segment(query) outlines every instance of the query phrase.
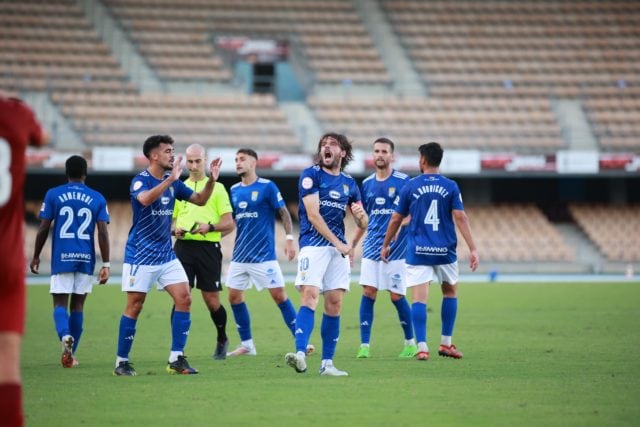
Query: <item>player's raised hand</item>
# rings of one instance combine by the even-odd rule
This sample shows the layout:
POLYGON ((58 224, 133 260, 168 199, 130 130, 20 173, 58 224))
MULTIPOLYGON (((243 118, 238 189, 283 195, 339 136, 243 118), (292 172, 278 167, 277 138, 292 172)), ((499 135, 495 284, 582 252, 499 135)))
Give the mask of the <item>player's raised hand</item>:
POLYGON ((170 176, 172 181, 176 181, 179 180, 182 173, 183 167, 183 157, 184 156, 180 155, 174 159, 172 171, 170 176))
POLYGON ((216 157, 218 158, 213 159, 210 164, 209 169, 211 179, 217 181, 220 173, 220 169, 222 162, 221 157, 216 157))

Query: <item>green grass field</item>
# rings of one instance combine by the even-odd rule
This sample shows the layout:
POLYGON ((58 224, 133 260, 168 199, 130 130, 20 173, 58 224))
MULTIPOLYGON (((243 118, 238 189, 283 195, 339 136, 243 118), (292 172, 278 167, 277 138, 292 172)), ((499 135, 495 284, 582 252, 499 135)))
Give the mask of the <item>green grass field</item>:
MULTIPOLYGON (((307 374, 297 374, 283 363, 284 354, 293 349, 293 341, 268 293, 247 292, 258 356, 215 361, 210 357, 213 350, 213 327, 199 295, 194 295, 192 326, 186 352, 192 365, 201 371, 196 376, 170 376, 164 371, 170 344, 169 320, 170 300, 166 294, 152 291, 141 316, 131 357, 139 376, 112 377, 119 319, 126 299, 117 286, 95 287, 85 306, 85 329, 77 355, 81 366, 64 370, 59 363, 60 348, 52 321, 52 305, 47 286, 28 287, 28 319, 23 351, 24 401, 28 426, 92 426, 111 425, 198 426, 225 425, 331 426, 376 425, 399 426, 437 425, 508 426, 606 426, 637 425, 640 421, 640 318, 638 311, 640 288, 637 283, 593 284, 462 284, 454 341, 466 355, 461 361, 436 357, 440 333, 440 289, 431 287, 428 327, 432 357, 427 363, 396 358, 402 347, 402 333, 387 295, 379 294, 372 338, 372 359, 355 359, 359 341, 358 314, 360 291, 357 285, 346 295, 335 365, 351 374, 346 378, 319 377, 320 354, 309 357, 307 374)), ((239 343, 231 311, 227 303, 231 349, 239 343)), ((319 312, 312 341, 320 352, 319 312)), ((288 285, 288 292, 297 307, 298 293, 288 285)))

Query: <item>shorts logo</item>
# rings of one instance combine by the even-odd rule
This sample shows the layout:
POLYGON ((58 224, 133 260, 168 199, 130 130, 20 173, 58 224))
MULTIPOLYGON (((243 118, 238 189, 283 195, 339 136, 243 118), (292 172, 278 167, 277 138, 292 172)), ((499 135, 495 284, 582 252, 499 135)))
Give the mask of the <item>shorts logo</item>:
POLYGON ((129 282, 129 287, 133 287, 135 283, 135 277, 131 276, 130 275, 129 282))
POLYGON ((307 190, 312 188, 313 184, 313 182, 312 178, 308 177, 304 177, 301 183, 302 188, 307 190))
POLYGON ((245 209, 248 205, 249 204, 245 201, 243 201, 239 203, 238 206, 241 209, 245 209))
POLYGON ((388 191, 388 195, 391 199, 392 198, 395 196, 396 191, 395 187, 389 187, 388 191))
POLYGON ((253 201, 257 201, 259 193, 258 191, 252 191, 251 196, 251 200, 253 201))
POLYGON ((329 196, 333 199, 339 199, 340 197, 340 196, 339 192, 333 190, 329 192, 329 196))

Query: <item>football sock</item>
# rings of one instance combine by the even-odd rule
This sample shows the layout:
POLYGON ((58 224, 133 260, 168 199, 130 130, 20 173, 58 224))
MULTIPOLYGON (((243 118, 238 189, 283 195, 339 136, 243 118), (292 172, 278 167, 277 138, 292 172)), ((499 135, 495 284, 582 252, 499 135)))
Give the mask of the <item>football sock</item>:
POLYGON ((132 347, 136 331, 136 325, 137 319, 133 319, 126 316, 122 315, 120 322, 117 355, 119 358, 128 359, 128 357, 132 347))
POLYGON ((305 306, 301 306, 296 317, 295 343, 296 347, 296 351, 305 353, 308 342, 314 326, 315 315, 315 311, 305 306))
POLYGON ((237 326, 237 328, 241 341, 246 341, 252 339, 250 316, 245 302, 238 304, 232 304, 231 306, 237 326))
POLYGON ((54 325, 60 341, 64 335, 71 335, 69 324, 69 316, 66 308, 61 306, 55 306, 53 312, 54 325))
POLYGON ((186 344, 191 323, 190 312, 182 312, 176 310, 173 316, 172 323, 172 339, 171 352, 175 351, 180 352, 184 351, 186 344))
POLYGON ((289 329, 295 338, 295 328, 296 312, 294 307, 290 299, 288 299, 278 305, 279 310, 280 309, 283 319, 286 325, 289 329))
POLYGON ((441 345, 450 346, 451 346, 452 342, 452 337, 450 336, 441 335, 441 345))
POLYGON ((411 309, 406 298, 403 295, 401 298, 395 301, 392 301, 397 311, 399 320, 404 333, 405 340, 410 340, 414 338, 413 332, 413 328, 411 316, 411 309))
POLYGON ((411 307, 411 313, 413 326, 415 333, 416 341, 421 342, 426 342, 427 330, 427 305, 423 303, 418 302, 414 302, 411 307))
POLYGON ((373 321, 374 313, 374 306, 376 300, 362 294, 360 306, 360 329, 361 343, 367 344, 370 343, 371 330, 373 321))
POLYGON ((456 318, 457 312, 457 308, 458 298, 443 298, 441 308, 442 330, 442 335, 450 337, 452 336, 456 318))
POLYGON ((83 311, 72 311, 69 317, 69 321, 70 335, 74 337, 73 352, 75 353, 83 331, 83 311))
POLYGON ((171 350, 170 353, 168 362, 171 363, 177 361, 178 357, 178 356, 183 355, 183 352, 181 351, 175 351, 171 350))
POLYGON ((224 343, 227 339, 226 329, 227 319, 227 314, 226 310, 223 305, 220 305, 217 311, 210 311, 210 316, 212 320, 217 331, 217 342, 224 343))
POLYGON ((0 386, 0 423, 3 425, 20 427, 24 425, 22 402, 22 392, 21 385, 16 383, 2 383, 0 386))
POLYGON ((323 315, 321 326, 321 334, 323 346, 322 351, 322 359, 333 359, 335 352, 339 336, 340 320, 340 316, 330 316, 326 314, 323 315))

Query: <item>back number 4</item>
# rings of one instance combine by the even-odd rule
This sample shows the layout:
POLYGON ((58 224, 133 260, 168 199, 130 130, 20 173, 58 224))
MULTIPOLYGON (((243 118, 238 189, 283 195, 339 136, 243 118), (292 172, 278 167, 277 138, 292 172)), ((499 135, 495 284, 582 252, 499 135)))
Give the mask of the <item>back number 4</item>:
POLYGON ((440 221, 438 217, 438 200, 432 200, 424 219, 424 224, 428 224, 432 226, 432 231, 438 231, 439 227, 439 223, 440 221))

